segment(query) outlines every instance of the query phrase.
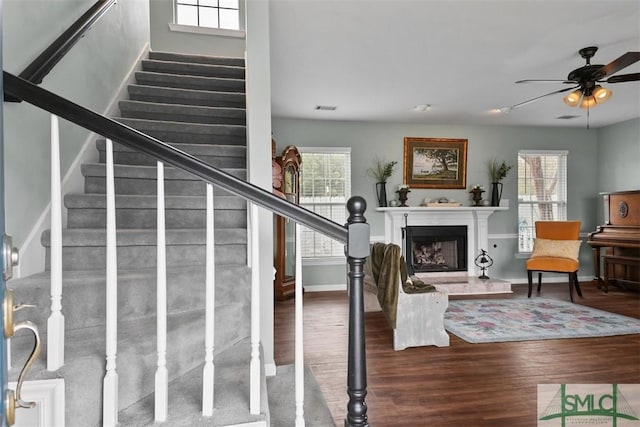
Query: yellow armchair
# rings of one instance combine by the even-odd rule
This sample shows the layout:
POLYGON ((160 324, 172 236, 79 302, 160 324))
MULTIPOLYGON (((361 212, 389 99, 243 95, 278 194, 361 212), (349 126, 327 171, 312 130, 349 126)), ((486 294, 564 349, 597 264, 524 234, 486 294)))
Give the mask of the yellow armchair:
POLYGON ((531 297, 533 285, 532 280, 533 271, 538 271, 538 292, 540 292, 542 279, 542 272, 568 273, 570 300, 574 301, 573 292, 574 286, 578 295, 582 297, 577 274, 579 267, 578 253, 580 244, 579 236, 581 221, 537 221, 535 225, 536 231, 536 238, 531 256, 526 262, 528 278, 528 297, 531 297))

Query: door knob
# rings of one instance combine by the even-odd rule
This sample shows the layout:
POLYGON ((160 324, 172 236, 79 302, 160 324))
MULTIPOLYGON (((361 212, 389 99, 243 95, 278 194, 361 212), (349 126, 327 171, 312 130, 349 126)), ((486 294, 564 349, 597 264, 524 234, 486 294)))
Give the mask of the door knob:
POLYGON ((34 347, 19 375, 15 391, 7 389, 5 396, 5 407, 7 423, 9 426, 15 424, 15 410, 18 408, 32 408, 36 406, 36 402, 26 402, 22 400, 21 395, 22 386, 27 373, 41 352, 41 341, 39 332, 37 326, 33 323, 29 321, 25 321, 14 323, 14 312, 29 307, 34 307, 34 305, 22 304, 14 305, 13 289, 6 289, 3 304, 3 311, 4 315, 3 324, 5 339, 12 338, 17 331, 24 329, 30 330, 34 335, 34 347))

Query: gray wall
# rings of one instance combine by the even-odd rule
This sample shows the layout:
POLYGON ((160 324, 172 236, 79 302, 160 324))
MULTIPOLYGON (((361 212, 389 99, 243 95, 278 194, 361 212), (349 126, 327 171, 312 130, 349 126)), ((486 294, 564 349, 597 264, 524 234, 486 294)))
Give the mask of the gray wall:
MULTIPOLYGON (((149 41, 149 0, 120 0, 69 52, 44 80, 43 87, 99 112, 104 112, 137 58, 149 41)), ((10 201, 6 209, 7 231, 14 235, 14 243, 20 246, 49 202, 50 147, 49 114, 23 103, 17 104, 5 103, 4 116, 6 199, 10 201)), ((3 28, 3 58, 5 70, 17 74, 28 64, 63 31, 93 4, 94 0, 71 0, 43 1, 5 0, 4 5, 3 28)), ((63 121, 61 125, 61 172, 63 177, 89 135, 86 131, 63 121)))
POLYGON ((598 191, 607 192, 640 189, 640 117, 616 125, 603 128, 598 131, 598 191))
POLYGON ((160 51, 223 56, 243 57, 245 50, 245 42, 244 38, 217 36, 171 31, 169 27, 169 23, 173 23, 174 19, 173 4, 173 0, 149 0, 150 4, 151 30, 151 50, 160 51))
MULTIPOLYGON (((426 198, 430 199, 445 196, 467 205, 471 204, 468 188, 477 183, 489 188, 489 178, 486 164, 493 156, 510 164, 516 165, 518 150, 529 149, 568 150, 568 189, 569 195, 568 218, 582 220, 582 232, 593 231, 597 223, 598 187, 598 130, 527 127, 459 126, 301 120, 274 118, 273 123, 274 138, 280 150, 287 145, 308 146, 352 146, 352 194, 364 196, 369 206, 365 215, 371 226, 372 237, 384 235, 383 214, 376 211, 375 181, 366 175, 366 169, 371 167, 376 156, 386 160, 397 160, 399 166, 394 174, 388 181, 388 196, 396 196, 393 192, 398 184, 402 182, 403 140, 404 136, 464 138, 468 139, 467 190, 439 190, 413 189, 409 195, 408 205, 418 206, 426 198)), ((517 246, 517 185, 517 173, 513 169, 504 181, 503 199, 510 199, 510 209, 505 212, 496 212, 489 218, 490 252, 495 261, 492 271, 493 276, 522 281, 525 276, 524 259, 516 258, 517 246)), ((305 266, 303 273, 306 287, 317 285, 336 285, 335 280, 344 276, 344 266, 337 266, 331 273, 328 266, 317 267, 305 266)), ((589 276, 592 270, 590 248, 584 243, 580 257, 582 274, 589 276)))

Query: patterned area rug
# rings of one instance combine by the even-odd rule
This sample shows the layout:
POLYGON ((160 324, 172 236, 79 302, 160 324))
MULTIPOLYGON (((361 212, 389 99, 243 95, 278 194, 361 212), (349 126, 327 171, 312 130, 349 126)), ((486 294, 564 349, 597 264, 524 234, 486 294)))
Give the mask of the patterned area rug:
POLYGON ((533 299, 473 300, 460 300, 450 301, 445 317, 445 329, 470 343, 518 341, 609 336, 640 333, 640 320, 568 302, 539 298, 533 299))

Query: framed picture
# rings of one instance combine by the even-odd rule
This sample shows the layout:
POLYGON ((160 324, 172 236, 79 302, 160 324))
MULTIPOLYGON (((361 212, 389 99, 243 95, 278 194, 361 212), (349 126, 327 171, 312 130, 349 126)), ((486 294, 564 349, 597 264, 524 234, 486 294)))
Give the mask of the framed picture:
POLYGON ((404 183, 414 188, 466 189, 467 139, 430 138, 404 137, 404 183))

